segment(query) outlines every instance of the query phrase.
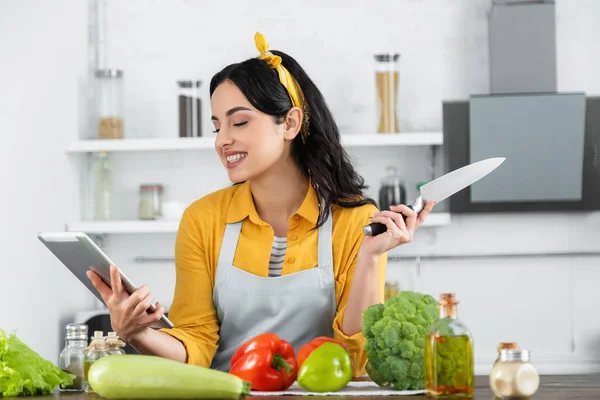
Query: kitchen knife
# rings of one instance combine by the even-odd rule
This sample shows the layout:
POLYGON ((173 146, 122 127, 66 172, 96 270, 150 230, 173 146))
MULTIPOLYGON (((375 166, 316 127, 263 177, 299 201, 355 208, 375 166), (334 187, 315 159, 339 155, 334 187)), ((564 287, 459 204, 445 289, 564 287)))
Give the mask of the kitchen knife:
MULTIPOLYGON (((446 174, 420 187, 420 195, 413 204, 408 206, 419 214, 423 209, 426 201, 434 201, 438 203, 476 182, 487 175, 494 170, 505 161, 505 158, 499 157, 487 159, 470 164, 446 174)), ((387 231, 386 225, 379 223, 372 223, 363 227, 363 231, 366 236, 375 236, 387 231)), ((406 216, 402 217, 406 220, 406 216)))

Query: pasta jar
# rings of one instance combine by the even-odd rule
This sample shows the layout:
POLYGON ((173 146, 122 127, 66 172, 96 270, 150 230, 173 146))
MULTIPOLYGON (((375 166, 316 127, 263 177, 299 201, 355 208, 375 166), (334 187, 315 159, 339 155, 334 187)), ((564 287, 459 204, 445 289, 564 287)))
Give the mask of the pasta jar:
POLYGON ((178 98, 179 124, 179 137, 202 137, 202 105, 200 92, 201 80, 180 80, 178 84, 179 91, 178 98))
POLYGON ((399 82, 399 61, 400 55, 396 53, 375 54, 376 65, 376 69, 375 73, 376 77, 376 88, 379 110, 379 123, 377 133, 396 133, 400 132, 398 124, 397 111, 397 101, 399 82))
POLYGON ((506 349, 500 350, 500 359, 493 367, 489 379, 491 388, 497 398, 504 399, 518 399, 531 397, 537 390, 539 386, 539 375, 536 369, 530 362, 530 353, 528 350, 506 349))
POLYGON ((153 220, 162 217, 162 202, 163 186, 159 184, 144 184, 140 186, 139 211, 139 219, 144 220, 153 220))
POLYGON ((96 85, 96 106, 98 134, 98 139, 123 139, 123 121, 124 117, 123 104, 123 71, 116 69, 100 69, 95 71, 96 85))

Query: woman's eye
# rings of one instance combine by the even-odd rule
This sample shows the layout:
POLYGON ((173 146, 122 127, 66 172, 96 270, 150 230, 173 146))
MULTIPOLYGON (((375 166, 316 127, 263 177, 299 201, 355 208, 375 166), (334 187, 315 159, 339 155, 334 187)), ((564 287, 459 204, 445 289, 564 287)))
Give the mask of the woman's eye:
POLYGON ((213 133, 215 133, 215 134, 219 132, 219 129, 215 129, 214 131, 213 129, 213 133))
POLYGON ((239 127, 244 125, 247 124, 247 121, 243 122, 241 122, 239 123, 233 124, 234 126, 239 127))

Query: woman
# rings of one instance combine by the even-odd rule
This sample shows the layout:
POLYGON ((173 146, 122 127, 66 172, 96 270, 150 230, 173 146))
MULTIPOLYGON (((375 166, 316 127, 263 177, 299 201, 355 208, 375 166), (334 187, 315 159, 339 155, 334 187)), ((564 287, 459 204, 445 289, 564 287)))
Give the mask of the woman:
POLYGON ((89 276, 108 306, 113 329, 140 352, 227 371, 231 356, 240 344, 259 333, 272 332, 291 342, 295 349, 318 336, 333 337, 345 343, 352 353, 356 376, 364 374, 366 358, 361 330, 363 310, 382 301, 387 251, 410 240, 433 206, 429 203, 418 216, 403 204, 379 213, 372 200, 363 197, 364 181, 353 168, 341 144, 338 129, 321 93, 296 61, 282 52, 270 52, 263 36, 258 32, 255 39, 260 56, 227 67, 213 77, 210 86, 212 120, 217 134, 215 148, 234 185, 201 198, 187 208, 180 223, 176 241, 176 289, 169 317, 176 327, 172 329, 153 330, 148 326, 163 315, 164 309, 160 304, 156 313, 145 314, 153 299, 148 286, 143 286, 130 296, 123 291, 116 267, 112 268, 112 290, 90 271, 89 276), (364 238, 362 227, 372 221, 387 225, 387 234, 364 238))

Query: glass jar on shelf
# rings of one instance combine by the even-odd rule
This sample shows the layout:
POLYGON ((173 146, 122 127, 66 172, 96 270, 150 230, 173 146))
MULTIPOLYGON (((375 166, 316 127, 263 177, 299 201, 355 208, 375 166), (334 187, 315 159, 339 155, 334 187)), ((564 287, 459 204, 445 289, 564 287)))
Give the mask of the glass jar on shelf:
POLYGON ((392 166, 386 167, 387 175, 382 179, 381 186, 379 190, 379 203, 380 211, 389 211, 392 205, 406 204, 406 189, 402 180, 398 174, 396 167, 392 166))
POLYGON ((399 286, 397 281, 389 281, 389 280, 385 282, 384 291, 384 302, 386 302, 391 298, 395 296, 399 293, 399 286))
POLYGON ((100 69, 95 71, 96 95, 96 112, 98 135, 98 139, 122 139, 124 136, 124 111, 123 88, 123 71, 116 69, 100 69))
POLYGON ((65 392, 71 392, 83 391, 85 387, 84 371, 85 351, 87 345, 88 333, 88 326, 84 324, 68 324, 65 328, 65 346, 59 356, 59 368, 62 370, 75 376, 71 385, 60 385, 59 390, 65 392))
POLYGON ((106 152, 101 152, 93 154, 93 189, 94 197, 93 201, 94 209, 94 220, 105 221, 113 219, 113 191, 112 168, 111 161, 106 152))
POLYGON ((396 53, 381 53, 375 55, 376 64, 375 65, 376 85, 379 113, 379 125, 377 131, 379 133, 396 133, 400 132, 398 124, 397 111, 397 99, 399 83, 399 62, 400 54, 396 53))
POLYGON ((200 92, 201 80, 181 80, 177 82, 178 84, 178 102, 179 124, 179 137, 202 137, 201 99, 200 92))
POLYGON ((162 216, 162 206, 163 186, 160 184, 141 184, 139 191, 139 219, 144 220, 151 220, 160 219, 162 216))

